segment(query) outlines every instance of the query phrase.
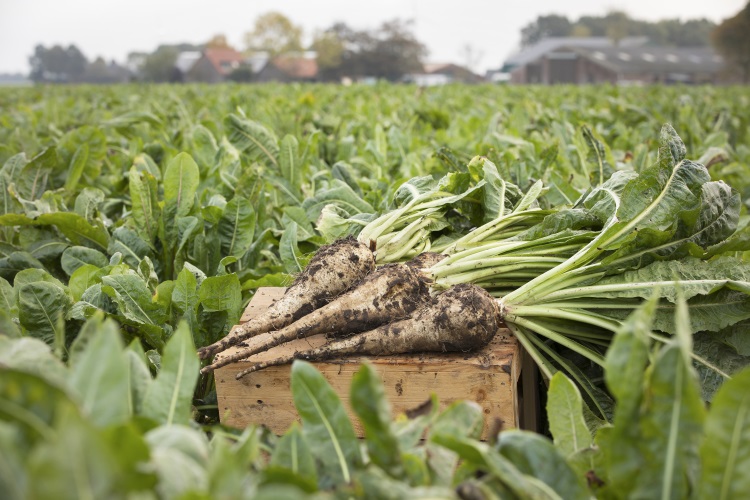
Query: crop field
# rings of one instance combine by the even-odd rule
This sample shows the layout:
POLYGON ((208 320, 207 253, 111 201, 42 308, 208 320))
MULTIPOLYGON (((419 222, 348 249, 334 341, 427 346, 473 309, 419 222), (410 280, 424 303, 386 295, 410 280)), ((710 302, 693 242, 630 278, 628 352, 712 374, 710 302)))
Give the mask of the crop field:
POLYGON ((609 87, 415 86, 378 84, 373 86, 294 85, 148 86, 0 88, 0 490, 2 498, 379 498, 741 498, 750 490, 750 281, 750 91, 739 87, 609 87), (209 360, 259 286, 290 286, 322 246, 351 235, 374 250, 376 263, 404 262, 427 250, 449 255, 427 273, 434 294, 461 284, 478 285, 536 362, 546 384, 546 435, 503 429, 492 442, 479 442, 483 417, 477 405, 465 401, 440 412, 434 402, 418 417, 392 420, 378 373, 365 364, 353 379, 350 401, 368 436, 358 441, 335 392, 309 362, 297 361, 292 368, 292 392, 302 423, 279 438, 261 427, 239 431, 221 426, 209 360))

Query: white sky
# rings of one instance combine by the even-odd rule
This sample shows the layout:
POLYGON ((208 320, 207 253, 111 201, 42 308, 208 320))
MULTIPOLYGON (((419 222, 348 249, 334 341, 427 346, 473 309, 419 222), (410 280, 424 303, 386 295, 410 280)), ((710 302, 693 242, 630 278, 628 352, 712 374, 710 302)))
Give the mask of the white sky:
POLYGON ((521 28, 542 14, 557 13, 575 19, 582 15, 601 15, 612 9, 624 10, 633 18, 651 20, 677 17, 684 19, 703 17, 718 21, 736 14, 745 5, 745 0, 604 0, 524 0, 520 1, 462 0, 458 1, 402 0, 355 1, 351 0, 108 0, 0 0, 0 72, 28 72, 28 58, 37 44, 76 44, 90 61, 99 56, 123 62, 127 53, 133 51, 152 51, 159 43, 204 42, 216 33, 224 33, 232 44, 242 49, 242 35, 250 29, 258 15, 275 9, 303 27, 308 38, 316 29, 323 29, 340 20, 357 29, 372 28, 384 21, 396 18, 415 20, 415 36, 429 48, 428 62, 465 62, 461 49, 469 43, 482 56, 475 69, 482 71, 500 66, 505 57, 518 46, 521 28))

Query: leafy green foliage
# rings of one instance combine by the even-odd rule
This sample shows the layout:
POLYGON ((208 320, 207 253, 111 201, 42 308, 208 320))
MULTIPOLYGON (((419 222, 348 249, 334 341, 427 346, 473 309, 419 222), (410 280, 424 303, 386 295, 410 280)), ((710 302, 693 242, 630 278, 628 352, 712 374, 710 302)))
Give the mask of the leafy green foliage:
POLYGON ((750 104, 742 89, 628 88, 429 88, 416 94, 409 86, 379 86, 377 104, 366 87, 227 87, 219 93, 204 87, 133 89, 37 88, 1 90, 0 106, 10 111, 0 118, 0 407, 0 487, 19 498, 48 495, 119 497, 154 490, 161 496, 295 496, 331 487, 353 496, 450 497, 454 495, 576 497, 587 478, 591 493, 616 497, 635 492, 731 497, 742 493, 744 402, 739 396, 748 354, 745 323, 750 319, 746 266, 750 104), (239 436, 218 431, 211 440, 189 426, 194 404, 200 413, 215 400, 211 378, 198 379, 194 349, 227 333, 257 286, 285 286, 324 241, 359 232, 376 242, 382 260, 403 260, 423 250, 461 250, 469 260, 435 270, 436 287, 475 281, 505 300, 516 332, 552 380, 548 411, 554 442, 520 433, 501 434, 497 447, 476 441, 482 416, 467 403, 393 423, 371 367, 358 374, 350 396, 369 439, 360 446, 325 382, 304 368, 296 375, 299 404, 308 421, 277 442, 254 428, 239 436), (714 398, 704 426, 693 363, 697 365, 704 400, 714 398), (675 322, 680 293, 688 299, 690 325, 675 322), (695 363, 688 360, 687 331, 694 332, 695 363), (653 292, 659 282, 659 299, 637 309, 653 292), (266 465, 259 450, 266 447, 273 463, 266 465), (529 287, 523 284, 557 267, 529 287), (641 483, 632 480, 646 466, 641 483))

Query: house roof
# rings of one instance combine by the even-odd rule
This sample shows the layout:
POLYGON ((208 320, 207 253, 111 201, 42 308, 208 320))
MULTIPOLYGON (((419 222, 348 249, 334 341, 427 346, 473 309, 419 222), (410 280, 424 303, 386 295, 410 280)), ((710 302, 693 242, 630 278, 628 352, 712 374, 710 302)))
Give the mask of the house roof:
POLYGON ((276 68, 290 77, 300 79, 311 79, 316 77, 318 73, 318 67, 316 59, 306 57, 286 56, 280 56, 273 59, 271 62, 276 68))
POLYGON ((570 47, 568 49, 594 62, 619 73, 629 74, 638 73, 663 74, 696 73, 715 73, 721 70, 723 66, 723 59, 710 48, 697 47, 693 48, 643 47, 610 47, 594 49, 590 48, 570 47))
POLYGON ((474 73, 470 70, 462 66, 452 63, 427 63, 423 65, 424 74, 434 75, 438 74, 447 75, 460 80, 476 82, 481 81, 482 77, 474 73))
MULTIPOLYGON (((506 59, 503 67, 515 67, 524 65, 537 59, 547 53, 562 47, 597 48, 601 48, 614 47, 613 42, 610 38, 604 37, 549 37, 541 40, 535 44, 520 51, 506 59)), ((618 47, 635 47, 645 45, 648 41, 648 37, 626 37, 619 41, 618 47)))
POLYGON ((238 52, 230 48, 208 48, 203 51, 203 56, 209 61, 219 74, 225 76, 232 72, 243 60, 243 56, 238 52))

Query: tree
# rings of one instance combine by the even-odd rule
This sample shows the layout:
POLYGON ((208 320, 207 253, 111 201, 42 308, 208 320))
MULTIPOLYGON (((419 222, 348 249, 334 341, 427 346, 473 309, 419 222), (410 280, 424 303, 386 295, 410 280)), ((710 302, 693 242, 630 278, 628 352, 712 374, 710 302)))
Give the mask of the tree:
MULTIPOLYGON (((343 23, 336 23, 325 32, 325 42, 318 45, 325 49, 323 56, 324 66, 319 66, 321 80, 335 80, 344 77, 374 77, 395 81, 412 72, 422 71, 422 60, 427 54, 425 46, 412 34, 410 23, 396 20, 383 23, 378 29, 371 31, 355 31, 343 23)), ((319 36, 317 40, 322 40, 324 36, 319 36)))
POLYGON ((606 32, 607 36, 615 46, 619 45, 621 40, 630 34, 630 26, 631 22, 627 14, 621 11, 612 11, 606 15, 605 19, 606 25, 606 32))
POLYGON ((175 80, 175 63, 180 51, 177 47, 171 46, 160 46, 157 50, 146 57, 141 67, 141 76, 145 81, 156 82, 169 82, 175 80))
POLYGON ((311 47, 316 53, 316 59, 319 71, 324 71, 338 67, 341 63, 344 50, 344 42, 340 39, 338 34, 334 31, 329 30, 316 34, 311 47))
POLYGON ((749 2, 738 14, 731 18, 724 20, 712 33, 711 39, 716 49, 725 59, 728 65, 741 73, 742 82, 746 84, 750 83, 750 2, 749 2))
POLYGON ((287 17, 278 12, 269 12, 258 17, 255 22, 253 30, 249 32, 244 36, 248 51, 263 51, 268 52, 271 56, 275 55, 302 50, 302 28, 293 24, 287 17))
POLYGON ((56 45, 48 49, 41 45, 36 45, 34 55, 29 60, 31 67, 30 79, 35 82, 73 82, 80 81, 86 70, 88 63, 87 59, 75 45, 71 45, 66 49, 59 45, 56 45))
POLYGON ((225 35, 223 34, 217 34, 212 37, 205 45, 206 48, 233 48, 229 44, 225 35))
POLYGON ((536 20, 522 28, 521 33, 521 46, 526 47, 535 44, 544 38, 551 37, 570 36, 572 32, 572 25, 566 16, 552 15, 539 16, 536 20))

